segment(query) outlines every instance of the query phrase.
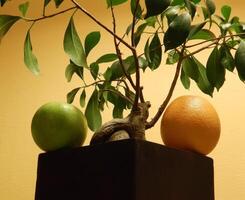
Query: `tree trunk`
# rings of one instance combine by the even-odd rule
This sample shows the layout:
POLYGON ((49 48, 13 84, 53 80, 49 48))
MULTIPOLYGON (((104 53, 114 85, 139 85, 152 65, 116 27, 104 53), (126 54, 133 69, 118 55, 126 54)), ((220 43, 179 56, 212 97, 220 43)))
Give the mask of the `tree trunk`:
POLYGON ((90 145, 105 143, 106 142, 118 140, 131 138, 136 139, 141 139, 145 140, 145 128, 147 119, 149 115, 150 102, 146 102, 144 103, 139 103, 138 108, 134 110, 132 110, 130 114, 127 117, 120 119, 117 118, 103 124, 100 129, 97 130, 94 134, 90 142, 90 145))

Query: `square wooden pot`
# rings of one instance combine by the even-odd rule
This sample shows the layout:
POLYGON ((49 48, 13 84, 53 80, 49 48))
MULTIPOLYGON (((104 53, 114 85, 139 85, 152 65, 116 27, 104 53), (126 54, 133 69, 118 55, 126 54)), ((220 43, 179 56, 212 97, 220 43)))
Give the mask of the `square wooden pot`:
POLYGON ((214 200, 214 190, 213 161, 211 158, 190 152, 177 150, 147 141, 129 139, 93 146, 87 146, 79 148, 69 149, 43 153, 39 155, 38 164, 36 188, 35 200, 134 200, 214 200))

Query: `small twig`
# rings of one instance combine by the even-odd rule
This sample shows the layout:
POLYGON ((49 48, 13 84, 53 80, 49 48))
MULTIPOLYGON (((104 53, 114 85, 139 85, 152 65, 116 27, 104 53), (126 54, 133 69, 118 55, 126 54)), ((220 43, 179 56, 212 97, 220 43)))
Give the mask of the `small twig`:
MULTIPOLYGON (((87 88, 98 84, 99 83, 104 83, 109 81, 105 80, 100 79, 100 80, 95 81, 91 83, 87 84, 84 82, 84 86, 80 87, 83 88, 87 88)), ((125 80, 119 79, 115 79, 117 80, 112 80, 112 82, 120 82, 124 83, 126 89, 129 90, 130 90, 128 84, 127 86, 127 82, 125 80)))
POLYGON ((123 79, 120 79, 120 82, 123 82, 127 90, 130 90, 128 83, 123 79))
POLYGON ((213 38, 215 39, 211 39, 199 42, 191 45, 187 45, 186 48, 192 48, 203 44, 217 40, 217 38, 213 38))
POLYGON ((43 1, 43 11, 42 12, 43 16, 45 16, 46 6, 45 5, 45 1, 43 1))
POLYGON ((78 9, 77 8, 76 6, 72 7, 71 7, 62 11, 56 13, 50 14, 52 15, 47 15, 37 18, 32 19, 30 18, 22 17, 22 19, 26 21, 35 22, 49 18, 51 18, 64 13, 74 9, 78 9))
MULTIPOLYGON (((145 31, 141 34, 148 34, 152 35, 156 33, 156 32, 153 32, 145 31)), ((161 31, 158 31, 157 29, 157 33, 162 34, 166 33, 165 32, 161 31)))
POLYGON ((80 87, 83 88, 87 88, 98 84, 99 83, 103 83, 107 81, 104 80, 100 80, 93 82, 89 84, 86 84, 84 81, 84 86, 80 87))
POLYGON ((183 47, 181 51, 180 56, 176 69, 175 74, 168 93, 165 99, 162 104, 159 108, 157 112, 150 122, 147 122, 146 125, 146 129, 149 129, 153 127, 159 119, 164 111, 170 100, 173 94, 173 92, 177 83, 178 78, 180 73, 182 63, 184 56, 184 51, 185 47, 183 47))

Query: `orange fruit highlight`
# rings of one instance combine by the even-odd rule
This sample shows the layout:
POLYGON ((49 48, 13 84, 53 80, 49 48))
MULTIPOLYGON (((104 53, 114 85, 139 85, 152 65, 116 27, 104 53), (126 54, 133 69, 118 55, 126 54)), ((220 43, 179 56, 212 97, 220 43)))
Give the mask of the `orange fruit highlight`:
POLYGON ((220 135, 221 127, 219 118, 217 113, 213 106, 205 99, 201 97, 197 96, 181 96, 174 100, 166 109, 163 115, 161 122, 161 136, 164 143, 167 146, 179 149, 194 151, 195 152, 206 155, 210 153, 215 147, 218 142, 220 135))

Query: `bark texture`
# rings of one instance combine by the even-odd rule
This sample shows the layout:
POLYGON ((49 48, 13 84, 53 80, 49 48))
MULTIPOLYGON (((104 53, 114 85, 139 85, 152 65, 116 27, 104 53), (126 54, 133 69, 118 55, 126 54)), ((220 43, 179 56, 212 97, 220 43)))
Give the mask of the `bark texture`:
POLYGON ((144 103, 139 103, 137 109, 131 111, 131 112, 127 117, 120 119, 117 118, 103 124, 100 129, 97 130, 94 134, 90 142, 90 145, 105 143, 106 142, 118 140, 132 138, 137 139, 141 139, 145 140, 145 132, 146 122, 149 115, 150 102, 146 102, 144 103))

